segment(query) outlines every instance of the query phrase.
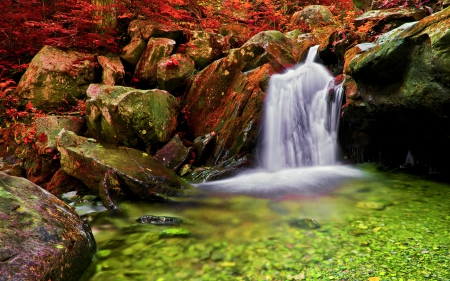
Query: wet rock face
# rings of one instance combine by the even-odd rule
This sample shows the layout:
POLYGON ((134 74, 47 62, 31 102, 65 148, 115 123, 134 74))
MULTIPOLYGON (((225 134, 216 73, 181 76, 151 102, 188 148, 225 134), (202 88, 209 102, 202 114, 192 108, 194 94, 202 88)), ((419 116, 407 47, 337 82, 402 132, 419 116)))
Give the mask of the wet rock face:
POLYGON ((102 200, 107 208, 115 209, 116 202, 126 198, 137 198, 149 200, 170 200, 170 197, 184 194, 191 187, 185 183, 171 170, 160 164, 150 156, 144 152, 125 147, 119 148, 115 146, 104 143, 97 142, 91 139, 75 135, 73 132, 62 130, 57 138, 58 148, 61 154, 61 165, 63 170, 68 174, 79 179, 88 187, 102 196, 102 200))
POLYGON ((94 55, 71 51, 65 51, 45 45, 33 59, 24 75, 18 84, 17 91, 20 97, 31 101, 36 108, 46 110, 69 104, 76 104, 77 99, 83 99, 86 95, 86 90, 90 83, 95 82, 98 76, 95 66, 95 60, 94 55))
POLYGON ((193 138, 215 132, 218 140, 215 145, 213 151, 212 163, 235 157, 241 157, 251 151, 254 147, 260 119, 262 112, 264 94, 270 76, 295 63, 289 39, 281 33, 276 31, 266 31, 256 35, 240 48, 231 50, 229 55, 212 63, 195 76, 189 89, 184 97, 184 107, 185 116, 190 132, 193 138))
POLYGON ((137 90, 132 88, 117 86, 113 87, 99 84, 91 84, 87 92, 89 98, 86 102, 87 135, 96 139, 105 140, 110 143, 118 144, 150 151, 153 147, 169 141, 177 125, 177 115, 179 108, 179 104, 178 100, 167 92, 159 89, 149 90, 137 90))
POLYGON ((450 134, 450 123, 446 117, 450 109, 450 50, 448 46, 449 31, 447 27, 450 23, 450 10, 446 9, 424 19, 400 32, 393 32, 377 45, 363 52, 350 50, 353 54, 347 56, 345 74, 351 76, 352 83, 347 83, 346 94, 347 103, 343 107, 344 120, 349 126, 346 135, 346 142, 358 145, 378 160, 380 150, 383 158, 402 164, 409 150, 419 153, 418 160, 425 165, 440 165, 444 167, 450 166, 439 159, 444 159, 443 155, 450 155, 450 150, 447 145, 450 134), (359 140, 360 144, 350 139, 350 135, 359 140))
POLYGON ((78 280, 91 261, 96 249, 96 244, 89 226, 65 203, 24 178, 13 177, 0 172, 0 280, 78 280))

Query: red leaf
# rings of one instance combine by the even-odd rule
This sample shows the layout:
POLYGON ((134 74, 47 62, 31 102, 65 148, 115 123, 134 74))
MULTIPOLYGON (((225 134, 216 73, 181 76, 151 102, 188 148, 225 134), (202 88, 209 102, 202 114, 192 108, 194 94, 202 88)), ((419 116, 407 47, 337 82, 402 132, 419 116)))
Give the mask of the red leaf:
POLYGON ((26 109, 29 110, 33 109, 34 106, 33 105, 30 100, 29 102, 28 100, 27 106, 26 104, 26 109))

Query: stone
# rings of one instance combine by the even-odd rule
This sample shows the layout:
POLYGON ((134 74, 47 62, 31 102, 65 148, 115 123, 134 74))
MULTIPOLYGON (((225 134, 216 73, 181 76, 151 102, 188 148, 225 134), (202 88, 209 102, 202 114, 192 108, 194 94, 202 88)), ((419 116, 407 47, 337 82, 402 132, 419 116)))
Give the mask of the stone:
POLYGON ((153 37, 164 38, 168 38, 173 40, 177 40, 183 35, 183 31, 178 27, 167 23, 165 24, 157 22, 150 20, 135 20, 130 23, 128 28, 128 32, 131 38, 140 38, 146 41, 153 37))
POLYGON ((229 50, 229 46, 227 42, 223 36, 219 34, 209 32, 199 31, 194 31, 189 34, 189 40, 182 52, 191 58, 195 63, 195 69, 201 70, 214 61, 220 58, 229 50))
POLYGON ((294 13, 291 18, 290 25, 300 25, 301 23, 305 23, 311 27, 314 27, 318 25, 329 25, 334 23, 333 17, 334 17, 328 7, 320 5, 309 5, 302 10, 294 13))
POLYGON ((45 117, 40 117, 36 118, 36 140, 35 144, 39 154, 46 154, 53 155, 57 153, 56 142, 56 138, 58 134, 62 128, 75 132, 76 134, 80 134, 84 133, 86 125, 86 121, 84 118, 75 116, 47 116, 45 117))
POLYGON ((185 118, 191 134, 195 137, 213 133, 217 134, 217 141, 211 155, 207 157, 214 163, 233 158, 236 160, 251 152, 256 144, 256 139, 259 129, 259 123, 262 113, 263 101, 270 76, 284 70, 295 63, 289 38, 277 31, 265 31, 254 36, 240 48, 231 50, 228 56, 213 62, 193 78, 191 85, 184 98, 185 111, 185 118))
POLYGON ((191 156, 192 152, 192 148, 188 148, 184 146, 178 135, 177 135, 155 154, 155 158, 158 162, 171 169, 177 172, 181 167, 183 165, 188 161, 191 156))
POLYGON ((125 72, 123 64, 118 56, 98 56, 98 61, 102 68, 102 76, 101 83, 103 84, 112 86, 117 85, 122 85, 124 81, 125 72))
POLYGON ((346 56, 350 60, 346 63, 345 74, 351 77, 353 86, 346 87, 346 102, 343 106, 343 116, 348 125, 345 129, 347 133, 344 139, 345 146, 354 146, 364 150, 367 157, 379 158, 380 150, 385 161, 402 164, 409 149, 420 152, 417 158, 424 160, 419 165, 434 165, 444 169, 449 166, 447 158, 450 154, 447 140, 450 133, 450 123, 447 118, 450 107, 450 52, 447 42, 449 37, 450 9, 446 9, 421 20, 412 26, 391 34, 388 38, 367 51, 346 56))
POLYGON ((87 135, 95 139, 104 140, 110 143, 118 144, 150 151, 167 142, 170 140, 177 126, 177 116, 179 108, 179 101, 167 92, 159 89, 147 90, 138 90, 133 88, 118 86, 109 86, 97 84, 92 84, 88 89, 87 94, 89 98, 86 103, 87 135))
POLYGON ((16 93, 23 99, 29 100, 37 109, 46 110, 50 110, 61 106, 76 105, 77 101, 86 97, 86 90, 89 84, 96 82, 98 76, 95 65, 97 61, 94 55, 90 54, 73 51, 65 51, 49 46, 44 46, 35 56, 32 60, 17 86, 16 93))
POLYGON ((157 81, 157 73, 158 63, 163 59, 169 56, 172 52, 175 46, 176 42, 173 40, 165 38, 151 38, 148 42, 147 46, 138 63, 135 70, 134 74, 134 78, 138 80, 138 84, 142 87, 151 87, 155 85, 157 81))
POLYGON ((102 201, 107 203, 105 207, 113 210, 117 204, 115 200, 124 198, 133 199, 168 201, 173 197, 179 196, 190 191, 191 187, 186 183, 179 179, 175 172, 167 168, 163 165, 159 163, 146 153, 134 149, 123 147, 122 148, 105 143, 97 142, 89 142, 88 138, 75 135, 74 133, 63 129, 60 133, 57 140, 58 148, 61 154, 61 167, 68 174, 80 180, 94 192, 102 196, 102 201), (111 185, 107 183, 115 183, 111 185))
POLYGON ((76 213, 73 209, 56 197, 26 179, 12 176, 0 172, 0 280, 78 280, 91 261, 96 250, 96 244, 90 228, 76 213))
POLYGON ((144 215, 140 217, 136 220, 136 221, 142 224, 146 224, 163 225, 178 225, 182 223, 183 223, 183 219, 175 217, 162 216, 144 215))
POLYGON ((123 48, 122 53, 120 57, 123 61, 133 67, 135 67, 139 61, 142 55, 146 49, 147 45, 146 41, 138 37, 133 37, 135 38, 132 38, 128 45, 127 45, 123 48))
POLYGON ((209 133, 205 135, 197 137, 194 141, 193 144, 196 150, 196 161, 197 165, 201 165, 206 163, 207 162, 207 158, 211 156, 212 153, 216 143, 217 135, 214 133, 209 133))
POLYGON ((195 68, 195 63, 189 56, 182 54, 176 54, 169 57, 160 60, 157 65, 157 82, 158 88, 162 89, 174 94, 177 92, 183 93, 185 87, 189 80, 192 76, 194 72, 195 68))
POLYGON ((365 25, 370 25, 373 30, 379 33, 384 33, 396 28, 406 23, 411 22, 418 21, 422 19, 427 16, 427 11, 424 9, 419 9, 413 8, 409 9, 401 8, 389 8, 391 9, 375 10, 368 11, 363 14, 355 19, 354 22, 355 26, 358 27, 365 25))
POLYGON ((250 28, 245 24, 239 23, 228 23, 230 24, 225 24, 221 26, 219 30, 219 34, 227 38, 231 46, 240 46, 251 37, 251 32, 250 28))

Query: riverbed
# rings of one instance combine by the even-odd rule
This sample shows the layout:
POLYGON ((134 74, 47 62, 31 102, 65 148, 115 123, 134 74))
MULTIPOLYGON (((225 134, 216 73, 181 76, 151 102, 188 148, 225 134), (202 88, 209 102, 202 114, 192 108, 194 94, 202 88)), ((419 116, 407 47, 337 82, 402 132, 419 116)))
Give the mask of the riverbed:
POLYGON ((335 183, 331 182, 327 192, 319 195, 289 196, 274 199, 248 195, 204 192, 169 203, 136 202, 120 204, 123 214, 113 215, 107 212, 93 213, 86 217, 93 230, 98 247, 96 257, 80 280, 147 280, 151 281, 188 280, 339 280, 354 281, 400 280, 404 281, 435 280, 450 280, 450 185, 402 172, 379 172, 374 165, 358 165, 357 169, 361 170, 365 176, 335 183), (144 215, 162 216, 180 219, 179 224, 167 225, 143 224, 135 220, 144 215))

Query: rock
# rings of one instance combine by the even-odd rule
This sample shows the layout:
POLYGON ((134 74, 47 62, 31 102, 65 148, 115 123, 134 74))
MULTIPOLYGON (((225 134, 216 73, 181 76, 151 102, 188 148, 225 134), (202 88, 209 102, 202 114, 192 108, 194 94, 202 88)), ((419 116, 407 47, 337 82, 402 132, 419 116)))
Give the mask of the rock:
POLYGON ((0 280, 78 280, 91 261, 96 249, 96 243, 89 227, 74 211, 62 201, 24 178, 9 176, 4 173, 0 172, 0 231, 1 235, 0 244, 0 280))
POLYGON ((354 0, 352 1, 357 9, 365 11, 370 9, 371 8, 372 0, 354 0))
POLYGON ((163 59, 158 62, 157 67, 157 83, 159 88, 167 91, 172 93, 179 92, 183 92, 184 89, 188 81, 192 76, 194 72, 195 68, 195 63, 191 58, 186 55, 180 54, 176 54, 169 57, 163 59))
POLYGON ((102 201, 108 203, 105 207, 110 208, 116 205, 115 199, 118 194, 121 198, 126 197, 131 199, 136 198, 147 200, 171 200, 170 197, 182 195, 187 192, 190 187, 180 179, 173 171, 158 163, 144 152, 128 148, 119 148, 109 144, 97 142, 89 142, 87 138, 78 136, 71 132, 63 129, 60 133, 57 140, 58 148, 61 154, 61 167, 66 173, 79 179, 93 191, 103 196, 102 201), (121 184, 108 185, 108 182, 118 181, 121 184))
POLYGON ((288 222, 291 226, 303 229, 317 229, 321 227, 320 224, 318 224, 316 220, 308 218, 304 218, 300 219, 295 219, 291 220, 288 222))
POLYGON ((294 13, 291 18, 290 25, 300 25, 301 23, 305 23, 311 27, 314 27, 319 25, 323 26, 324 25, 329 25, 334 23, 333 17, 334 17, 328 7, 320 5, 309 5, 302 10, 294 13))
POLYGON ((59 196, 70 191, 76 191, 85 188, 84 184, 79 180, 67 174, 65 171, 60 168, 54 173, 49 182, 45 185, 45 189, 54 195, 59 196))
POLYGON ((219 30, 219 34, 220 34, 226 38, 231 46, 240 46, 246 41, 250 38, 251 32, 250 28, 245 24, 237 23, 231 23, 229 24, 225 24, 221 26, 219 30))
POLYGON ((125 145, 131 147, 146 149, 149 151, 170 140, 177 126, 177 116, 179 108, 179 101, 167 92, 159 89, 149 90, 137 90, 133 88, 118 86, 109 86, 97 84, 92 84, 87 91, 88 99, 86 103, 87 135, 96 139, 105 140, 110 143, 125 145))
POLYGON ((201 165, 206 163, 207 162, 207 158, 211 156, 216 143, 217 135, 214 133, 210 133, 203 136, 200 136, 195 139, 193 144, 196 150, 196 161, 198 165, 201 165))
POLYGON ((346 89, 346 103, 343 107, 343 116, 348 125, 345 129, 348 135, 345 140, 347 147, 351 144, 365 150, 366 156, 379 158, 380 150, 385 161, 403 163, 409 149, 422 152, 417 157, 423 166, 431 164, 445 168, 450 168, 447 159, 450 154, 448 139, 450 132, 450 122, 447 117, 450 109, 450 50, 446 41, 450 34, 447 27, 450 23, 450 8, 427 17, 411 27, 393 34, 386 40, 365 52, 349 57, 345 73, 354 80, 354 85, 346 89), (360 136, 357 142, 352 136, 360 136))
POLYGON ((155 85, 157 81, 157 73, 158 63, 163 59, 171 54, 175 46, 176 42, 173 40, 165 38, 151 38, 148 42, 147 46, 138 63, 135 70, 134 78, 139 80, 138 84, 142 87, 151 87, 155 85))
POLYGON ((184 146, 178 135, 177 135, 161 149, 156 153, 155 158, 158 162, 171 169, 177 172, 181 167, 183 165, 188 161, 192 153, 192 148, 188 148, 184 146))
POLYGON ((191 134, 194 138, 214 132, 218 135, 218 140, 214 149, 213 161, 217 163, 235 156, 239 158, 248 153, 254 148, 260 118, 262 112, 264 93, 271 75, 278 72, 295 63, 289 39, 277 31, 266 31, 255 36, 238 49, 231 50, 229 55, 212 63, 195 76, 189 89, 184 98, 185 109, 184 107, 185 117, 191 134))
POLYGON ((309 33, 303 34, 294 33, 290 32, 292 33, 286 33, 286 35, 292 42, 292 46, 294 59, 296 63, 300 62, 305 61, 307 55, 310 48, 314 46, 319 44, 319 40, 313 35, 309 33))
POLYGON ((418 21, 422 19, 427 16, 427 11, 424 9, 419 9, 413 8, 409 9, 399 8, 390 8, 392 9, 374 10, 368 11, 363 14, 354 20, 355 27, 366 25, 370 25, 375 32, 384 33, 396 28, 406 23, 411 22, 418 21))
POLYGON ((36 118, 36 141, 35 143, 38 150, 39 154, 46 154, 53 155, 57 153, 56 138, 58 134, 62 128, 75 132, 77 134, 82 134, 85 130, 86 122, 84 118, 75 116, 49 116, 45 117, 40 117, 36 118))
POLYGON ((112 56, 108 57, 106 56, 98 56, 98 61, 102 68, 102 76, 101 83, 107 85, 113 86, 115 85, 119 85, 123 84, 125 73, 124 67, 120 60, 120 58, 116 56, 112 56))
POLYGON ((150 20, 135 20, 130 23, 128 28, 128 32, 131 38, 140 38, 146 41, 153 37, 166 38, 176 40, 180 38, 183 34, 182 29, 167 23, 165 24, 157 22, 150 20))
POLYGON ((136 221, 143 224, 165 225, 177 225, 182 223, 184 221, 180 218, 163 216, 144 215, 140 217, 136 220, 136 221))
POLYGON ((214 33, 199 31, 193 31, 189 36, 190 39, 186 45, 186 47, 181 52, 185 54, 191 58, 195 63, 195 69, 201 70, 214 61, 222 57, 224 53, 228 51, 229 47, 226 40, 222 35, 214 33))
POLYGON ((49 46, 44 46, 34 57, 18 85, 16 91, 21 98, 29 100, 37 109, 48 110, 61 106, 67 106, 67 104, 75 105, 77 100, 85 98, 88 85, 95 82, 97 76, 95 65, 96 61, 95 55, 72 51, 65 51, 49 46))
POLYGON ((135 38, 132 38, 129 44, 124 47, 121 55, 120 58, 127 63, 133 67, 136 66, 145 50, 146 50, 147 44, 144 40, 138 37, 133 37, 135 38))

